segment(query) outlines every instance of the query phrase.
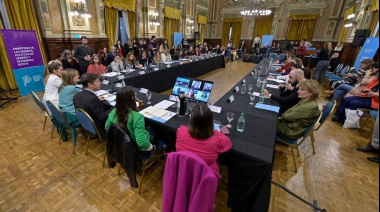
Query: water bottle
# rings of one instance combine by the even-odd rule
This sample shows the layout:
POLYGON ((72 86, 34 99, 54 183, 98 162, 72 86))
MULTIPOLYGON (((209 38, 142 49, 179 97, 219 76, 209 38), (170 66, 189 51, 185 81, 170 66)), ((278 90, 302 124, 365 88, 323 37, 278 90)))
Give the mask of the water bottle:
POLYGON ((186 116, 189 115, 189 101, 186 97, 185 104, 186 109, 185 114, 186 116))
POLYGON ((265 96, 264 95, 264 91, 261 91, 259 98, 259 103, 264 103, 265 96))
POLYGON ((126 85, 125 81, 123 80, 125 79, 122 79, 122 83, 121 81, 123 87, 127 86, 126 85))
POLYGON ((244 82, 241 87, 241 94, 245 94, 246 89, 246 85, 244 82))
POLYGON ((238 120, 237 129, 237 131, 242 132, 244 131, 245 124, 245 120, 244 113, 241 113, 241 115, 238 120))
POLYGON ((267 83, 267 81, 265 78, 262 82, 261 88, 261 92, 262 90, 263 92, 267 83))
POLYGON ((179 114, 178 112, 179 117, 184 117, 186 113, 186 99, 184 91, 182 91, 180 92, 179 103, 179 114))
POLYGON ((257 79, 257 77, 256 70, 251 71, 253 72, 253 73, 252 77, 253 75, 253 79, 257 79))
POLYGON ((261 78, 259 77, 257 78, 257 82, 256 86, 259 87, 260 87, 261 83, 261 78))

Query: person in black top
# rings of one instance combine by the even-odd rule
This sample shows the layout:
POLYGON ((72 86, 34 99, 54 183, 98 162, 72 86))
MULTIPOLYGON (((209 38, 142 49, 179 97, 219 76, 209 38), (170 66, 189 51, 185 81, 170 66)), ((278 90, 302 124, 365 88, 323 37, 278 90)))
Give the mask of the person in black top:
POLYGON ((142 50, 141 56, 138 61, 140 65, 145 66, 147 66, 152 63, 151 59, 148 58, 147 55, 148 57, 148 52, 144 50, 143 52, 142 50))
POLYGON ((139 49, 137 41, 137 39, 133 39, 132 48, 133 48, 133 52, 135 56, 135 58, 139 58, 139 49))
POLYGON ((81 40, 82 44, 76 47, 74 57, 78 59, 79 61, 79 72, 81 76, 88 71, 87 70, 87 69, 89 65, 89 61, 91 60, 91 55, 93 55, 94 54, 92 49, 91 48, 87 46, 88 41, 87 37, 83 36, 82 35, 81 40))
POLYGON ((336 67, 339 65, 340 61, 340 56, 338 52, 335 52, 330 59, 329 67, 330 71, 333 71, 331 72, 335 71, 336 67))
POLYGON ((321 49, 318 53, 319 61, 314 70, 313 77, 313 79, 319 82, 320 85, 323 81, 325 77, 326 72, 328 71, 330 61, 329 61, 332 50, 331 43, 329 46, 329 42, 327 42, 324 44, 324 48, 321 49))
POLYGON ((286 50, 290 52, 293 52, 295 46, 293 41, 290 41, 287 45, 286 50))
POLYGON ((150 43, 149 48, 151 55, 152 59, 153 58, 158 48, 158 45, 156 41, 156 37, 154 36, 152 36, 152 39, 150 43))
POLYGON ((116 48, 118 52, 121 57, 124 57, 126 54, 124 47, 123 47, 121 42, 119 39, 115 45, 114 45, 116 48))

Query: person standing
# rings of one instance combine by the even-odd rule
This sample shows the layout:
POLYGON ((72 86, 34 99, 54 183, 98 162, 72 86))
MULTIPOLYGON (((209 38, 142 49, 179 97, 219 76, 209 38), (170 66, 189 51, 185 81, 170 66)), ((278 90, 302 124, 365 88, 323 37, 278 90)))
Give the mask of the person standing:
POLYGON ((260 36, 257 34, 254 39, 254 44, 253 48, 255 52, 257 49, 258 47, 259 49, 259 45, 261 41, 260 36))
POLYGON ((93 55, 94 54, 92 49, 91 48, 87 46, 88 41, 87 37, 83 36, 82 35, 81 40, 82 44, 76 47, 74 57, 78 59, 79 61, 79 69, 80 75, 82 75, 87 72, 88 67, 91 59, 91 55, 93 55))
POLYGON ((330 61, 329 61, 332 50, 333 49, 329 46, 329 42, 325 42, 324 46, 325 47, 321 49, 318 54, 319 60, 319 61, 314 70, 313 77, 314 80, 318 81, 318 82, 320 85, 323 81, 325 77, 325 75, 329 67, 329 65, 330 61))
POLYGON ((151 53, 151 57, 153 57, 155 55, 158 48, 158 44, 156 42, 156 36, 152 36, 151 39, 152 37, 149 47, 149 49, 151 53))

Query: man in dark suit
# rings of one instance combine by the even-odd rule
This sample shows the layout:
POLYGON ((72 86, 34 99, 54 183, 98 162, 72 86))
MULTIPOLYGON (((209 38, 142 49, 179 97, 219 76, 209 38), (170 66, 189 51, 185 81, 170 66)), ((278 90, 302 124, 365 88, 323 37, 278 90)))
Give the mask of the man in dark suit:
POLYGON ((111 110, 112 106, 105 101, 103 97, 99 97, 94 93, 100 89, 101 83, 97 74, 89 73, 85 73, 81 78, 81 82, 83 86, 84 90, 81 92, 76 94, 73 100, 75 108, 80 108, 87 112, 91 117, 94 121, 99 131, 103 138, 106 136, 105 125, 108 115, 111 110))

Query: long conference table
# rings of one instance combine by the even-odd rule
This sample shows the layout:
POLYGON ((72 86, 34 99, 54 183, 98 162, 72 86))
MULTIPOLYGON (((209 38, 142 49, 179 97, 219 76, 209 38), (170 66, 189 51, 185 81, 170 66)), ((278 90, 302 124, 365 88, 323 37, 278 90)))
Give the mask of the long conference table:
MULTIPOLYGON (((249 105, 250 99, 247 93, 234 92, 234 88, 241 85, 240 81, 214 104, 215 105, 223 108, 220 113, 213 113, 215 121, 221 122, 224 126, 227 122, 226 116, 227 112, 234 112, 235 117, 231 124, 234 128, 229 128, 230 133, 228 136, 232 142, 232 149, 219 157, 223 164, 228 165, 228 201, 227 205, 234 211, 268 211, 270 199, 272 170, 274 151, 276 129, 277 113, 255 108, 251 105, 249 105), (236 128, 240 113, 245 113, 245 130, 239 133, 236 128), (235 96, 233 102, 226 102, 231 95, 235 96)), ((144 100, 144 107, 139 109, 141 110, 147 107, 168 99, 168 96, 158 93, 170 89, 174 84, 177 76, 192 77, 197 77, 219 67, 224 67, 224 60, 223 56, 217 56, 181 65, 174 65, 169 68, 165 68, 141 75, 133 75, 129 74, 125 78, 126 85, 133 86, 138 98, 144 100), (141 87, 146 88, 152 91, 151 105, 147 105, 147 100, 145 94, 138 92, 141 87)), ((169 148, 175 149, 176 132, 179 126, 184 125, 188 126, 189 122, 189 116, 184 117, 174 116, 166 122, 162 123, 146 118, 146 123, 155 128, 159 137, 163 140, 169 148)), ((252 92, 259 92, 260 88, 256 86, 256 80, 249 74, 243 78, 247 84, 253 84, 253 88, 252 92)), ((264 69, 268 67, 268 60, 264 60, 252 70, 264 69)), ((273 102, 269 99, 265 99, 264 104, 278 106, 277 102, 273 102)), ((115 77, 106 79, 112 83, 119 80, 115 77)), ((110 89, 110 85, 102 85, 102 89, 110 89)), ((269 89, 271 93, 278 93, 279 91, 275 89, 269 89)), ((166 109, 176 113, 176 109, 170 107, 166 109)), ((254 101, 255 105, 259 99, 257 96, 254 101)))

